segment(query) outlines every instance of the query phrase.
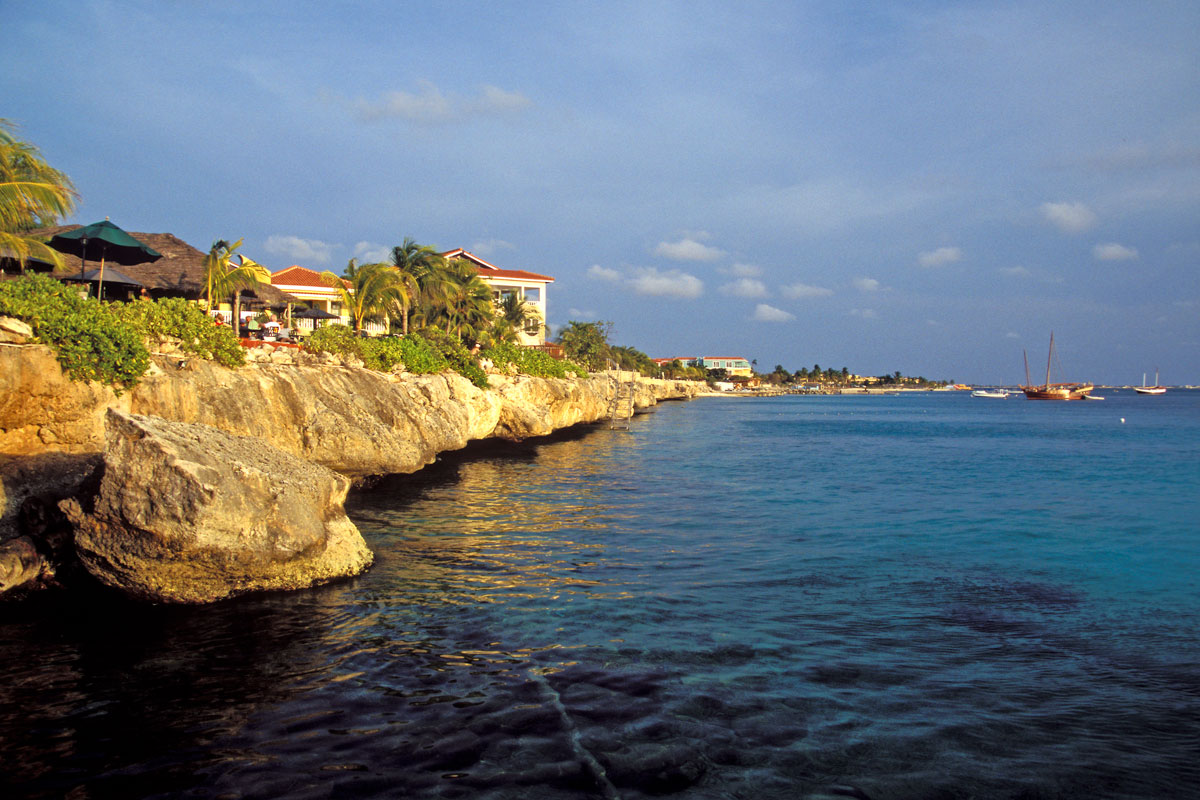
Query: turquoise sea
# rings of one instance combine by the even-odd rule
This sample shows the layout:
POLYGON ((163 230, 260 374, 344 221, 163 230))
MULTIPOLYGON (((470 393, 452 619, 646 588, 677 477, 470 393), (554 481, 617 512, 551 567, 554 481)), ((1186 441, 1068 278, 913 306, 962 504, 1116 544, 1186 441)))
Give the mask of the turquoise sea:
POLYGON ((347 508, 378 556, 374 569, 355 580, 301 593, 245 599, 202 609, 143 608, 99 594, 83 602, 46 599, 0 609, 0 795, 7 798, 646 798, 1160 798, 1200 796, 1200 392, 1177 390, 1159 398, 1105 390, 1103 403, 976 399, 963 392, 870 397, 705 398, 660 406, 620 432, 592 426, 544 441, 472 447, 413 475, 386 479, 353 494, 347 508))

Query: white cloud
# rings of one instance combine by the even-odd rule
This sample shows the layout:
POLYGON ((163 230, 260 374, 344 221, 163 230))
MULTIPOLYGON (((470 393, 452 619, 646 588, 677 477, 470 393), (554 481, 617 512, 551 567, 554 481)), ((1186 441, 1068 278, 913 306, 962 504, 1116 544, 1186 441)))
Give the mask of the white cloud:
POLYGON ((1012 339, 1021 339, 1018 333, 1011 331, 1005 334, 1005 338, 1012 339))
POLYGON ((718 269, 719 272, 741 278, 755 278, 760 277, 763 273, 762 268, 756 265, 741 263, 735 263, 731 267, 718 269))
POLYGON ((1013 277, 1029 277, 1032 273, 1026 267, 1018 265, 1010 267, 1002 268, 1001 267, 1000 272, 1005 275, 1013 277))
POLYGON ((588 268, 587 273, 588 277, 593 279, 614 282, 621 280, 621 274, 616 270, 603 267, 597 264, 588 268))
POLYGON ((654 268, 645 268, 635 277, 630 279, 629 283, 637 293, 645 295, 674 297, 690 299, 699 297, 703 293, 704 283, 695 276, 676 270, 669 270, 661 272, 654 268))
POLYGON ((481 256, 491 256, 501 251, 510 250, 515 250, 515 245, 506 241, 498 239, 489 240, 477 242, 472 244, 469 250, 474 253, 481 256))
POLYGON ((878 317, 878 315, 876 311, 872 309, 861 309, 855 308, 850 311, 851 315, 866 319, 874 319, 878 317))
POLYGON ((390 259, 391 248, 385 245, 381 245, 366 241, 361 241, 356 244, 354 248, 354 257, 358 259, 360 263, 371 263, 386 262, 390 259))
POLYGON ((669 259, 679 261, 713 261, 725 254, 720 249, 703 244, 694 238, 688 237, 676 242, 661 242, 655 247, 654 254, 669 259))
POLYGON ((794 315, 788 312, 764 303, 758 303, 756 307, 751 319, 755 321, 764 322, 786 322, 795 319, 794 315))
POLYGON ((1067 202, 1053 203, 1046 202, 1040 207, 1043 217, 1064 232, 1074 234, 1083 232, 1094 226, 1097 221, 1096 215, 1082 203, 1071 203, 1067 202))
POLYGON ((764 283, 756 279, 748 278, 742 278, 742 279, 726 284, 720 287, 720 291, 724 294, 747 298, 752 298, 765 297, 767 294, 767 289, 764 283))
POLYGON ((568 309, 568 315, 571 319, 584 320, 594 319, 597 317, 597 313, 592 310, 583 310, 572 307, 568 309))
POLYGON ((1138 253, 1136 249, 1124 246, 1117 243, 1096 244, 1093 249, 1093 255, 1095 259, 1102 261, 1111 261, 1132 260, 1138 258, 1138 253))
POLYGON ((794 299, 806 299, 833 296, 833 291, 827 288, 810 285, 798 282, 794 284, 783 286, 781 288, 781 293, 786 297, 794 299))
POLYGON ((273 236, 268 237, 264 248, 270 253, 287 257, 297 263, 302 262, 318 263, 323 264, 330 261, 334 245, 316 240, 308 240, 293 236, 273 236))
POLYGON ((930 268, 943 266, 960 261, 964 255, 959 247, 942 247, 935 250, 921 253, 918 257, 918 262, 921 266, 930 268))
POLYGON ((474 117, 499 115, 520 111, 532 105, 532 101, 523 94, 488 85, 482 86, 477 95, 462 97, 444 94, 435 84, 422 80, 417 93, 398 91, 388 92, 374 102, 359 97, 352 105, 358 116, 366 122, 395 118, 425 124, 438 124, 463 121, 474 117))
POLYGON ((857 277, 852 282, 855 288, 865 292, 871 292, 878 291, 881 287, 880 282, 874 278, 864 277, 857 277))

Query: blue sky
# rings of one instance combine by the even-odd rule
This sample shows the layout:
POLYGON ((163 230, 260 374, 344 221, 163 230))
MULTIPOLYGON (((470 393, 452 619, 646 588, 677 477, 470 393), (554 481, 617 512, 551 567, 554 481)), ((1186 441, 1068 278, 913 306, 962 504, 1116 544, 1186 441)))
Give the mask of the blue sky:
POLYGON ((5 48, 0 53, 0 112, 74 180, 82 196, 75 223, 109 218, 129 230, 174 233, 203 250, 217 238, 244 238, 243 252, 276 270, 292 264, 340 271, 351 256, 371 260, 408 236, 440 248, 465 247, 502 267, 551 274, 550 321, 609 319, 616 341, 656 355, 744 355, 763 369, 823 365, 871 374, 894 372, 974 382, 1018 382, 1023 348, 1040 364, 1053 329, 1065 378, 1130 384, 1158 366, 1166 383, 1200 383, 1200 4, 1193 2, 1069 2, 527 3, 5 1, 5 48))

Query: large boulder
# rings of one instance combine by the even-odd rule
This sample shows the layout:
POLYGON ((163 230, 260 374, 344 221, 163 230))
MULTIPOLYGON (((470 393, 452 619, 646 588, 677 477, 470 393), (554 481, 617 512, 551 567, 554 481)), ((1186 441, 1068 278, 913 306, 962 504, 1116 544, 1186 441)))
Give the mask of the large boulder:
POLYGON ((283 452, 258 439, 238 437, 205 425, 175 422, 110 410, 107 415, 103 478, 91 509, 72 498, 60 504, 75 527, 76 549, 86 569, 103 582, 139 599, 171 603, 206 603, 254 591, 299 589, 358 574, 369 566, 373 556, 342 506, 351 482, 328 469, 283 452))

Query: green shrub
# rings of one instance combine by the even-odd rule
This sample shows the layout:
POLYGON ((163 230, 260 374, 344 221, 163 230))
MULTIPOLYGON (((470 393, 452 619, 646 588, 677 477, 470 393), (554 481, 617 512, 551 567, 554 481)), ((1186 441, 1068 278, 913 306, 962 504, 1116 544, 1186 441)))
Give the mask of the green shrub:
POLYGON ((304 343, 309 351, 318 353, 327 352, 343 357, 354 355, 368 368, 380 371, 389 371, 401 363, 407 371, 419 374, 431 374, 449 369, 463 375, 481 388, 487 388, 487 378, 478 364, 458 339, 437 329, 431 328, 409 334, 402 338, 362 338, 346 326, 328 325, 317 329, 304 343))
POLYGON ((401 365, 409 372, 420 374, 436 373, 451 368, 449 363, 429 342, 419 335, 411 334, 403 338, 387 338, 367 339, 362 341, 362 349, 365 355, 364 362, 369 368, 390 372, 396 365, 401 365))
POLYGON ((502 342, 482 352, 479 356, 490 360, 498 367, 513 366, 520 373, 537 377, 564 378, 573 376, 586 377, 588 372, 578 364, 553 358, 546 352, 502 342))
POLYGON ((466 377, 479 388, 488 388, 487 377, 475 358, 458 338, 435 327, 422 328, 418 333, 421 337, 427 341, 434 350, 442 355, 453 370, 466 377))
POLYGON ((227 367, 235 368, 245 363, 245 353, 232 329, 227 326, 218 326, 200 307, 181 298, 164 298, 156 301, 141 300, 123 305, 116 309, 118 314, 145 337, 167 336, 179 339, 181 349, 185 352, 205 359, 214 360, 227 367))
POLYGON ((113 385, 119 390, 133 386, 149 366, 149 355, 138 331, 122 319, 112 306, 81 294, 78 289, 70 288, 45 275, 27 275, 18 279, 0 283, 0 313, 22 319, 31 324, 36 340, 51 346, 64 370, 73 380, 94 380, 113 385))
POLYGON ((305 348, 311 352, 318 353, 329 353, 343 357, 352 355, 362 359, 361 339, 355 335, 354 331, 344 325, 326 325, 317 328, 304 341, 305 348))

